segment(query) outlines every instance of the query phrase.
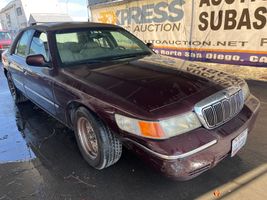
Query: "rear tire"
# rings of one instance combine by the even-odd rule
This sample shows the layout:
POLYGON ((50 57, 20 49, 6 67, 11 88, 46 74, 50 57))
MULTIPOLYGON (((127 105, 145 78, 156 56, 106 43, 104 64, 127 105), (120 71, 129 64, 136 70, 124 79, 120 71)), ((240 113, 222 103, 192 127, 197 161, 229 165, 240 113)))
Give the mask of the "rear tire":
POLYGON ((8 86, 12 97, 16 105, 17 104, 18 104, 28 101, 28 100, 15 86, 11 75, 10 72, 7 72, 7 76, 8 86))
POLYGON ((84 107, 79 107, 76 111, 74 117, 74 129, 76 138, 80 151, 84 158, 88 163, 88 164, 97 169, 102 169, 110 166, 116 163, 120 159, 122 151, 122 145, 120 141, 110 130, 98 117, 94 115, 84 107))

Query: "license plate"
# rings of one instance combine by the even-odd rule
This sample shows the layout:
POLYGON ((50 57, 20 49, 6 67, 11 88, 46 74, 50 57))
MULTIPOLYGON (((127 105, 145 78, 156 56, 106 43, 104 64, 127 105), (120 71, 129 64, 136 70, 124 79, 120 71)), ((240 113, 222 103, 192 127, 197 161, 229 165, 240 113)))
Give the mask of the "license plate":
POLYGON ((247 129, 244 131, 232 141, 232 146, 231 157, 232 157, 245 145, 247 138, 248 133, 248 129, 247 129))

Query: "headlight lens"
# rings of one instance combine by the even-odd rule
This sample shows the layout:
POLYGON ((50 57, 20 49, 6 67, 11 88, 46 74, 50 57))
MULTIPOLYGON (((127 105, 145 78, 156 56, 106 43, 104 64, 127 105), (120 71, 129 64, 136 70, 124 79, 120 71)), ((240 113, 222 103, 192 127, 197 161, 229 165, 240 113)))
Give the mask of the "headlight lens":
POLYGON ((166 120, 160 121, 160 124, 163 129, 164 133, 168 136, 166 137, 171 137, 177 135, 179 135, 197 128, 201 127, 201 124, 197 116, 194 112, 190 112, 179 116, 177 116, 166 120))
POLYGON ((244 84, 240 87, 242 88, 243 96, 244 100, 245 100, 249 97, 250 93, 250 91, 247 83, 245 81, 244 84))
POLYGON ((198 118, 194 112, 190 112, 185 114, 178 116, 173 117, 168 119, 156 122, 147 121, 139 120, 127 117, 117 114, 115 114, 115 118, 116 122, 120 129, 133 134, 149 138, 160 139, 164 139, 168 138, 185 133, 202 126, 198 118))

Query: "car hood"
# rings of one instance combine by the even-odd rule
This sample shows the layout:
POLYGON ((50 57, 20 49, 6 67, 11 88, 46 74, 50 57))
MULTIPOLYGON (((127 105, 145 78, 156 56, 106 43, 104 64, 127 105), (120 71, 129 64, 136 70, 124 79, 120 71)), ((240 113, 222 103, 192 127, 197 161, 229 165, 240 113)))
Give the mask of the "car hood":
MULTIPOLYGON (((158 55, 153 55, 131 60, 126 60, 118 62, 106 62, 96 65, 78 66, 69 68, 63 70, 71 76, 87 85, 93 86, 102 92, 110 96, 127 102, 132 105, 148 112, 157 112, 163 109, 169 109, 169 111, 180 108, 184 112, 193 108, 194 104, 206 97, 224 88, 232 85, 239 84, 242 80, 224 73, 191 62, 158 55)), ((114 100, 115 105, 118 101, 114 100)))

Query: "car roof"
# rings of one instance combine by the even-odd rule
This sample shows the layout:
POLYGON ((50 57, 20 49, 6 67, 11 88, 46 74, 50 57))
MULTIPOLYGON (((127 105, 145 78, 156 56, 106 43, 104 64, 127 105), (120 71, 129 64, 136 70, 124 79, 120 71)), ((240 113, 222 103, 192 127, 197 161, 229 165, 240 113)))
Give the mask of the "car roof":
POLYGON ((71 29, 88 28, 118 28, 120 27, 115 25, 102 23, 86 22, 61 22, 59 23, 44 23, 39 25, 35 25, 25 28, 25 30, 30 29, 34 29, 42 31, 53 31, 71 29))

